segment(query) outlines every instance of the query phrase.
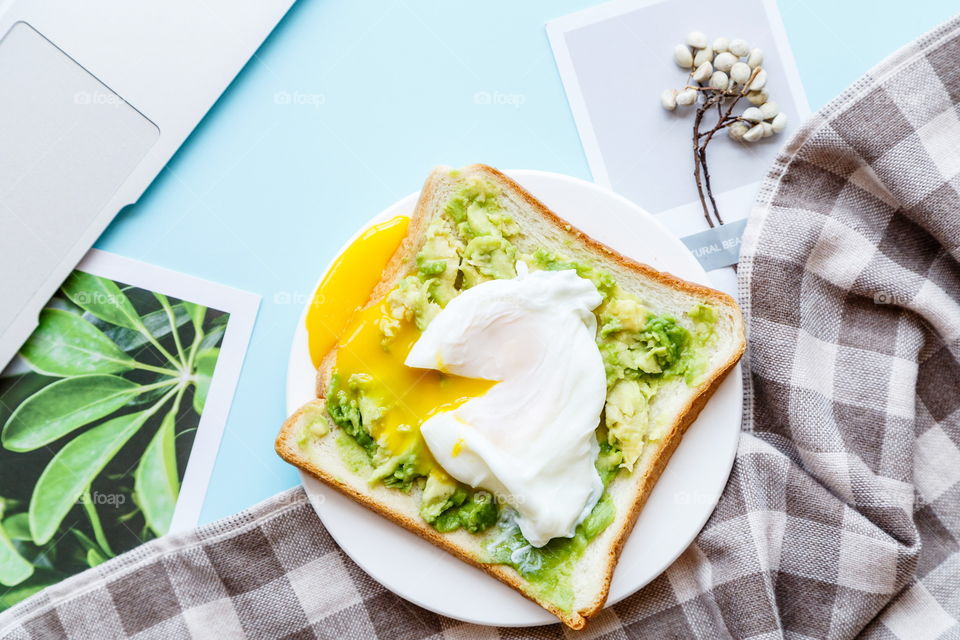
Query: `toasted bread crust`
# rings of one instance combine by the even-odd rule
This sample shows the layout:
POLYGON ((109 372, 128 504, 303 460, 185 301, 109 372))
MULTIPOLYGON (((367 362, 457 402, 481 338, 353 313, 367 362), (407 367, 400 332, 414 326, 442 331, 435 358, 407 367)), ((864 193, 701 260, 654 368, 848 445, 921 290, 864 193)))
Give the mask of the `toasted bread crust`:
MULTIPOLYGON (((634 498, 629 512, 616 533, 607 553, 602 588, 596 600, 588 606, 566 613, 550 603, 538 599, 525 588, 527 582, 512 567, 482 563, 425 522, 395 511, 339 480, 307 459, 296 445, 294 430, 301 412, 294 413, 284 424, 276 441, 276 450, 283 459, 305 470, 325 483, 385 517, 517 590, 558 617, 566 626, 581 630, 589 618, 602 609, 608 595, 614 569, 623 547, 648 497, 689 425, 693 423, 709 399, 738 361, 745 349, 744 329, 738 306, 729 295, 660 271, 622 255, 570 225, 545 206, 509 177, 492 167, 477 164, 463 170, 474 171, 511 190, 558 232, 595 254, 642 278, 656 281, 660 284, 735 311, 738 317, 738 347, 728 360, 699 385, 684 408, 679 413, 642 477, 636 480, 634 498)), ((415 256, 429 222, 435 183, 441 174, 436 170, 427 178, 413 214, 407 236, 390 259, 380 282, 373 290, 366 307, 378 303, 395 285, 397 281, 415 269, 415 256)), ((324 398, 336 360, 336 347, 326 355, 318 368, 316 390, 318 398, 324 398)))

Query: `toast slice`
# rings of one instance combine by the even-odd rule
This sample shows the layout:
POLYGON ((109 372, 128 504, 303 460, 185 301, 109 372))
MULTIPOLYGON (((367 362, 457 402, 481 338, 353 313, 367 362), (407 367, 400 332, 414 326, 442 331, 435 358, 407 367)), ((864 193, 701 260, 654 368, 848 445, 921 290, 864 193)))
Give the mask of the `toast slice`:
POLYGON ((696 353, 698 360, 696 375, 665 376, 658 382, 647 408, 650 423, 658 425, 654 435, 647 434, 635 463, 617 471, 605 489, 613 505, 613 520, 564 566, 558 580, 566 581, 564 602, 559 602, 555 592, 543 588, 542 582, 507 564, 494 564, 488 551, 498 529, 474 534, 462 529, 442 533, 425 521, 419 509, 424 483, 414 483, 406 492, 368 480, 373 467, 355 456, 345 456, 339 441, 349 437, 329 416, 325 400, 336 365, 337 349, 330 350, 317 371, 317 398, 287 418, 277 438, 276 449, 281 457, 364 505, 512 587, 556 615, 565 625, 580 630, 589 618, 603 608, 619 553, 652 489, 684 433, 743 352, 745 344, 742 316, 736 303, 728 295, 663 273, 619 254, 569 225, 507 176, 486 165, 474 165, 461 170, 435 169, 424 185, 405 238, 391 258, 379 284, 374 288, 366 308, 379 303, 406 277, 417 272, 417 254, 424 245, 431 222, 444 214, 447 206, 470 180, 494 186, 499 211, 513 219, 519 231, 509 236, 520 257, 544 251, 563 256, 564 263, 584 264, 613 278, 620 293, 640 302, 649 313, 673 317, 689 334, 703 337, 696 353), (705 332, 690 309, 711 308, 710 330, 705 332))

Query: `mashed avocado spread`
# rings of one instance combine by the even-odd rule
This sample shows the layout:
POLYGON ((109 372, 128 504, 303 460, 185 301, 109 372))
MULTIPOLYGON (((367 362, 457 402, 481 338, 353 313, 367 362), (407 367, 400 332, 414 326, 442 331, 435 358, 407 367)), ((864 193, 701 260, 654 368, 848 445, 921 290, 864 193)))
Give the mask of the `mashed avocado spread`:
MULTIPOLYGON (((601 446, 596 465, 606 487, 622 469, 632 470, 648 445, 664 438, 669 424, 660 424, 653 416, 658 391, 665 382, 680 379, 692 387, 699 384, 706 367, 704 347, 715 337, 716 309, 700 303, 686 313, 687 323, 649 310, 642 299, 622 290, 610 272, 541 248, 527 249, 517 224, 500 208, 498 186, 482 179, 468 178, 426 230, 424 245, 416 256, 416 271, 402 279, 386 298, 379 324, 382 348, 388 351, 406 327, 415 326, 419 332, 460 292, 488 280, 516 277, 516 260, 524 260, 531 270, 573 270, 594 283, 604 300, 596 310, 598 331, 596 339, 606 370, 608 392, 605 409, 597 434, 601 446)), ((555 538, 542 548, 531 547, 512 520, 512 510, 488 492, 467 487, 447 475, 431 457, 415 424, 417 442, 403 451, 394 451, 372 436, 372 428, 388 409, 373 377, 361 372, 341 372, 335 369, 326 398, 329 415, 341 431, 336 440, 348 468, 406 493, 416 488, 420 496, 420 515, 441 533, 460 529, 487 536, 487 557, 481 561, 511 565, 529 581, 543 598, 567 610, 573 603, 571 570, 587 545, 615 519, 615 508, 607 491, 571 538, 555 538)))

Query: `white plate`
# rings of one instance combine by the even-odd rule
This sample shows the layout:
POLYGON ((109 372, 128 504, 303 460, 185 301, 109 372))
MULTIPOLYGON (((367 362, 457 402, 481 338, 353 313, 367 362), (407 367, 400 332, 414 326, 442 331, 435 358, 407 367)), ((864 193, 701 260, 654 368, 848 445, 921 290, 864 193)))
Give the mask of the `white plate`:
MULTIPOLYGON (((530 626, 556 622, 554 617, 510 588, 338 493, 306 474, 301 474, 303 483, 317 513, 341 548, 367 573, 397 595, 437 613, 468 622, 500 626, 530 626)), ((654 579, 671 564, 693 540, 713 510, 730 474, 740 430, 742 391, 739 366, 725 380, 682 440, 647 502, 625 547, 612 581, 607 605, 620 601, 654 579)), ((649 214, 627 200, 594 184, 562 175, 538 171, 520 170, 506 172, 552 209, 581 230, 626 255, 683 278, 709 285, 707 275, 681 242, 649 214)), ((289 413, 314 397, 314 371, 308 354, 305 311, 295 333, 288 366, 287 407, 289 413)), ((372 220, 370 224, 413 212, 417 193, 402 199, 372 220)))

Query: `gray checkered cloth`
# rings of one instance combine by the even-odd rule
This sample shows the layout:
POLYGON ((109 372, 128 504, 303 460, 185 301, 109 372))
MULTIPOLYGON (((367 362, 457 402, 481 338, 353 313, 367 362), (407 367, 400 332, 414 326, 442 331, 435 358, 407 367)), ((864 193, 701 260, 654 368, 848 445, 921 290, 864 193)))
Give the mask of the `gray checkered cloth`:
MULTIPOLYGON (((960 20, 954 20, 893 56, 820 112, 790 141, 765 182, 746 234, 740 272, 741 296, 749 324, 744 431, 732 476, 716 511, 696 541, 672 567, 637 594, 603 612, 589 624, 582 637, 813 638, 960 638, 960 363, 960 20)), ((446 619, 399 599, 362 572, 335 545, 297 488, 239 515, 189 533, 160 539, 51 588, 0 615, 0 638, 282 638, 558 638, 570 633, 555 625, 532 629, 489 629, 446 619)))

